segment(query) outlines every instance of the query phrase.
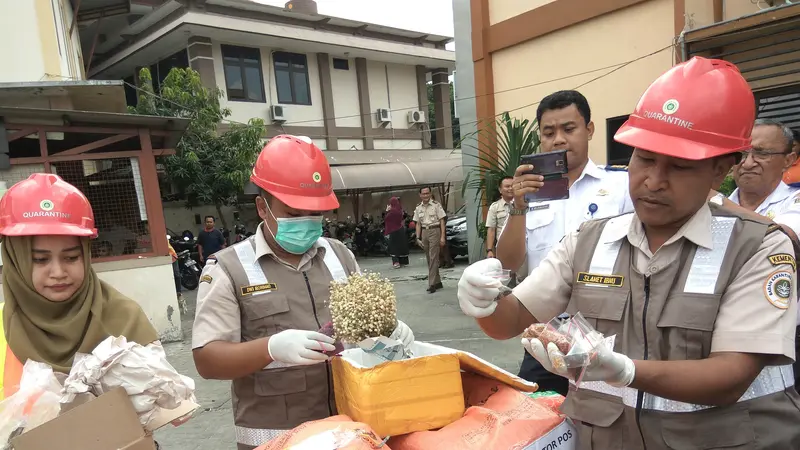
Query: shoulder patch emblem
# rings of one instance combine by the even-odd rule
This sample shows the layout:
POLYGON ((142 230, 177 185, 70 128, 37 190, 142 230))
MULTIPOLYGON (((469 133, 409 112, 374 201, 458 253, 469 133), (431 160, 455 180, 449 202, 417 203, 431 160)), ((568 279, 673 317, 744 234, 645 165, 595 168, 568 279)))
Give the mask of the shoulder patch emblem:
POLYGON ((213 279, 210 275, 204 275, 200 277, 199 282, 201 283, 205 282, 207 283, 211 283, 213 279))
POLYGON ((787 264, 792 266, 793 270, 797 270, 796 260, 793 255, 788 254, 784 253, 781 253, 768 256, 768 259, 773 266, 777 266, 787 264))
POLYGON ((764 283, 764 291, 765 297, 774 307, 781 309, 788 309, 793 287, 792 277, 792 273, 784 270, 779 270, 771 274, 764 283))
POLYGON ((624 165, 606 165, 605 167, 604 165, 604 170, 609 171, 622 171, 626 172, 628 171, 628 167, 624 165))

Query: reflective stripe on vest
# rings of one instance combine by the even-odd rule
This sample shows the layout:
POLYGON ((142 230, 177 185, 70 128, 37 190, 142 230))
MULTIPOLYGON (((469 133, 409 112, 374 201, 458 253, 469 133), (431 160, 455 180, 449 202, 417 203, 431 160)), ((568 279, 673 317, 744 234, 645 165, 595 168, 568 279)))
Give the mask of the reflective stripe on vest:
MULTIPOLYGON (((247 277, 248 281, 251 285, 261 285, 268 284, 268 280, 266 275, 257 261, 253 245, 249 240, 233 246, 247 277)), ((341 262, 333 250, 329 242, 324 238, 320 238, 317 242, 318 246, 325 248, 324 263, 335 281, 342 281, 347 278, 346 272, 341 262)), ((265 294, 272 291, 267 290, 251 294, 252 296, 265 294)))
MULTIPOLYGON (((711 231, 712 243, 712 248, 698 247, 692 260, 689 273, 684 286, 684 292, 699 294, 713 294, 718 280, 721 264, 725 257, 730 239, 737 219, 733 217, 712 217, 711 231)), ((612 275, 624 238, 611 241, 611 237, 618 232, 618 227, 629 225, 633 214, 626 216, 620 217, 619 221, 610 226, 611 221, 606 222, 592 257, 589 272, 593 274, 604 275, 612 275)), ((600 285, 590 285, 594 287, 607 287, 600 285)))
MULTIPOLYGON (((784 391, 794 385, 794 377, 792 365, 770 366, 764 368, 738 401, 742 402, 784 391)), ((714 406, 698 405, 671 400, 650 394, 644 392, 642 404, 642 409, 669 412, 693 412, 712 408, 714 406)), ((619 388, 611 386, 604 382, 582 382, 579 389, 586 389, 621 398, 624 405, 633 408, 637 407, 638 390, 631 388, 619 388)))
POLYGON ((237 442, 241 444, 256 447, 260 446, 284 434, 287 430, 254 429, 239 426, 235 426, 235 430, 237 442))
MULTIPOLYGON (((720 273, 720 268, 726 254, 736 221, 735 217, 718 217, 714 216, 711 223, 712 248, 697 247, 684 287, 684 292, 699 294, 714 294, 720 273)), ((738 401, 745 401, 780 392, 794 385, 794 378, 792 365, 765 367, 738 401)), ((590 272, 602 275, 612 275, 623 240, 610 241, 615 232, 615 228, 624 224, 619 222, 609 227, 610 221, 605 224, 591 261, 590 272)), ((713 408, 711 406, 691 404, 667 399, 647 393, 643 393, 642 409, 669 412, 690 412, 713 408)), ((637 404, 638 390, 630 388, 617 388, 602 382, 582 382, 580 388, 619 397, 626 406, 636 408, 637 404)), ((619 219, 629 224, 632 216, 619 219)))

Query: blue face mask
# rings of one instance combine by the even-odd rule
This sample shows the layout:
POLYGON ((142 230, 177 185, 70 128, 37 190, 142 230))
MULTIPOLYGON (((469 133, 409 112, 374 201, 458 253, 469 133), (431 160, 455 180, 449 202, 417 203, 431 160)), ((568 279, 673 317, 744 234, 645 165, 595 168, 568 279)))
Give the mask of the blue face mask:
POLYGON ((286 251, 292 254, 301 255, 308 251, 322 235, 322 216, 305 216, 307 217, 285 218, 276 218, 277 226, 277 231, 274 233, 270 230, 276 242, 286 251))

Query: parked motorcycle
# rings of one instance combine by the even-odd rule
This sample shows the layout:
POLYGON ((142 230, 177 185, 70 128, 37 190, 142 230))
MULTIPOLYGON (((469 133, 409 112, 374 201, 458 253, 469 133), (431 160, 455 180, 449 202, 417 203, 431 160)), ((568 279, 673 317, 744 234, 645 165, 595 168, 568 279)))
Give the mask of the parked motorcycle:
POLYGON ((234 241, 233 242, 234 244, 245 240, 254 234, 254 233, 246 231, 246 229, 244 225, 240 223, 240 224, 235 225, 234 229, 235 233, 234 241))
POLYGON ((179 235, 175 234, 171 229, 167 229, 167 238, 175 251, 180 252, 186 250, 190 252, 191 259, 198 263, 199 268, 199 253, 197 249, 197 240, 191 231, 185 230, 179 235))
POLYGON ((176 254, 178 257, 178 264, 180 272, 181 284, 186 290, 195 290, 199 285, 200 270, 197 262, 190 257, 190 250, 184 250, 176 254))

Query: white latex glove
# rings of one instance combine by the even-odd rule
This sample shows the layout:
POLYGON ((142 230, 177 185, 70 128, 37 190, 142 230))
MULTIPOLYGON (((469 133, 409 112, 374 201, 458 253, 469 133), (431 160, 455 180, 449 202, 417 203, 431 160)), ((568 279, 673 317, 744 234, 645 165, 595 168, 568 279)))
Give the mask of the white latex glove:
MULTIPOLYGON (((602 381, 616 387, 628 387, 635 378, 635 365, 630 358, 622 354, 614 352, 602 345, 585 370, 582 381, 602 381)), ((522 338, 522 344, 529 353, 547 370, 552 373, 565 377, 569 377, 563 360, 564 355, 554 343, 548 343, 547 352, 539 339, 530 339, 522 338)))
POLYGON ((315 331, 299 330, 292 329, 283 331, 270 337, 268 341, 268 351, 271 358, 275 361, 286 364, 293 365, 310 365, 322 362, 330 358, 320 351, 333 351, 335 348, 333 344, 335 339, 315 331))
POLYGON ((415 339, 414 334, 410 327, 402 321, 398 320, 397 325, 395 329, 389 337, 390 339, 397 340, 402 342, 405 348, 407 348, 413 343, 415 339))
POLYGON ((460 308, 467 315, 476 318, 483 318, 491 315, 497 306, 496 299, 499 294, 502 282, 485 274, 502 269, 502 264, 498 259, 488 258, 479 261, 467 267, 463 272, 458 284, 458 290, 457 294, 460 308))

